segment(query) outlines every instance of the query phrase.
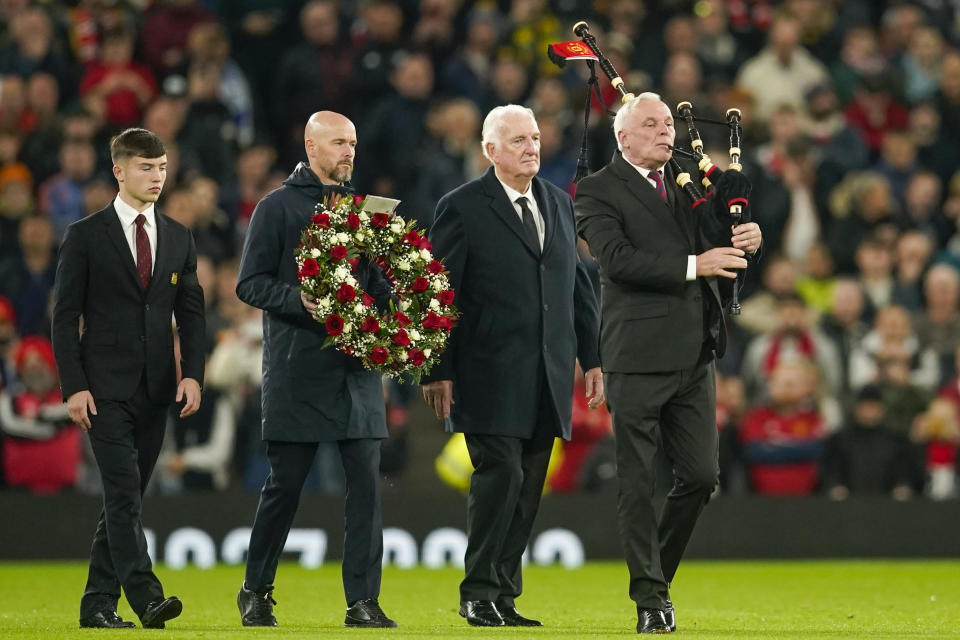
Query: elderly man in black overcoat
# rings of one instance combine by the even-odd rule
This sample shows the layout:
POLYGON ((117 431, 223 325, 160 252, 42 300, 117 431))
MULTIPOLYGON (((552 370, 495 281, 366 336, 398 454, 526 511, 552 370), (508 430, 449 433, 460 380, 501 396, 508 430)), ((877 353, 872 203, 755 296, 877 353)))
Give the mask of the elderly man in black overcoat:
POLYGON ((474 469, 469 488, 465 577, 460 586, 460 615, 474 626, 538 626, 542 623, 519 615, 514 602, 522 591, 521 566, 544 485, 550 455, 556 437, 570 438, 572 399, 576 360, 586 373, 587 394, 593 408, 604 400, 598 353, 598 305, 587 273, 577 256, 573 205, 567 193, 536 176, 540 166, 540 134, 532 111, 514 104, 492 109, 483 125, 483 151, 494 165, 483 175, 441 198, 429 237, 436 254, 445 258, 461 319, 440 362, 424 380, 424 397, 452 431, 463 432, 474 469))
MULTIPOLYGON (((278 562, 298 505, 301 490, 320 442, 337 442, 346 479, 345 529, 342 574, 347 606, 345 626, 370 627, 396 627, 378 605, 383 545, 379 482, 380 440, 388 436, 381 379, 377 372, 364 369, 360 361, 333 348, 322 348, 327 335, 323 326, 311 316, 317 307, 300 291, 295 256, 302 232, 309 224, 317 203, 329 194, 350 192, 342 187, 351 177, 357 139, 353 122, 334 112, 319 112, 312 115, 305 129, 305 148, 309 163, 300 163, 280 188, 266 195, 256 207, 245 239, 236 293, 246 303, 263 310, 264 336, 262 399, 262 425, 270 472, 263 488, 252 531, 244 581, 237 599, 244 626, 276 626, 272 595, 278 562)), ((391 285, 378 268, 361 260, 355 275, 361 286, 382 306, 390 295, 391 285)))

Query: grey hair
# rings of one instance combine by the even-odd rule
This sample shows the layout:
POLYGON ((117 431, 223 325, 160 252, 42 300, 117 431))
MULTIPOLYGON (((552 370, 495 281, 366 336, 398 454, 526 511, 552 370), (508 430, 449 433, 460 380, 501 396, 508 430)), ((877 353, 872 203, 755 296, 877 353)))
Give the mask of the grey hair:
POLYGON ((613 123, 613 127, 618 149, 622 151, 622 145, 619 139, 619 132, 624 129, 626 119, 630 112, 634 110, 639 103, 650 101, 662 101, 659 94, 651 92, 643 92, 621 107, 617 112, 613 123))
POLYGON ((509 104, 507 105, 497 106, 490 111, 485 118, 482 127, 482 138, 481 143, 483 155, 492 162, 486 147, 488 143, 496 143, 499 139, 498 135, 501 128, 502 122, 505 117, 512 114, 522 114, 529 115, 532 119, 536 120, 534 113, 530 108, 515 104, 509 104))

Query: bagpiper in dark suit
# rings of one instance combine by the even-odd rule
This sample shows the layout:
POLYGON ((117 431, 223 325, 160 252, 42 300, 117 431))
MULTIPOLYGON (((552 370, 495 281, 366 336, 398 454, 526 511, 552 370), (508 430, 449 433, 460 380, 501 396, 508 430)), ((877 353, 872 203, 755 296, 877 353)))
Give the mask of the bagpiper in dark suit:
MULTIPOLYGON (((317 203, 333 191, 341 193, 352 172, 356 134, 353 123, 339 113, 321 112, 312 115, 305 132, 308 163, 300 163, 280 188, 266 195, 257 205, 246 234, 236 293, 246 303, 263 310, 264 340, 262 397, 263 433, 271 471, 263 487, 251 535, 244 583, 237 597, 243 626, 276 626, 272 594, 279 559, 298 506, 301 489, 314 460, 319 442, 337 442, 341 456, 346 484, 345 532, 342 571, 347 608, 345 626, 396 627, 378 606, 383 543, 379 478, 380 440, 388 436, 381 378, 377 371, 366 370, 358 359, 333 348, 322 348, 328 333, 311 315, 316 306, 300 293, 295 257, 302 231, 309 225, 317 203)), ((387 303, 392 287, 379 268, 361 260, 354 275, 362 286, 381 306, 387 303)))
POLYGON ((68 227, 60 251, 55 282, 52 336, 62 390, 73 420, 87 431, 103 482, 104 504, 91 549, 88 580, 81 604, 81 627, 134 627, 115 614, 121 588, 144 627, 160 628, 183 609, 177 597, 164 598, 162 586, 153 572, 140 519, 142 495, 152 473, 163 440, 167 408, 172 401, 186 400, 180 416, 192 415, 200 405, 200 383, 204 378, 204 296, 196 277, 196 246, 189 230, 153 209, 166 177, 166 156, 161 140, 145 129, 128 129, 110 143, 120 194, 108 207, 68 227), (175 318, 180 341, 182 381, 177 385, 171 317, 175 318))
POLYGON ((484 149, 494 164, 481 178, 467 183, 441 198, 429 236, 436 255, 445 258, 461 318, 439 363, 424 379, 424 396, 440 417, 448 417, 447 429, 464 433, 474 470, 469 490, 464 581, 460 585, 460 614, 476 626, 535 626, 541 623, 519 615, 513 602, 522 593, 521 559, 530 537, 555 437, 571 438, 572 390, 577 359, 587 373, 588 395, 594 408, 602 402, 603 394, 597 350, 598 322, 597 302, 587 272, 578 259, 572 202, 565 192, 535 176, 539 168, 539 131, 531 110, 514 105, 493 109, 484 123, 484 149))
POLYGON ((718 440, 715 415, 714 356, 724 350, 723 309, 732 290, 733 270, 747 267, 743 252, 755 253, 762 239, 755 223, 739 224, 727 246, 715 246, 705 236, 698 217, 703 206, 694 210, 687 195, 678 189, 669 166, 660 174, 670 157, 675 134, 670 110, 656 94, 644 93, 619 111, 614 125, 620 148, 606 167, 578 183, 576 210, 578 229, 600 266, 602 327, 600 349, 608 406, 613 417, 619 484, 619 526, 630 575, 630 595, 638 609, 638 633, 663 632, 675 626, 668 590, 697 519, 718 481, 718 440), (661 440, 674 471, 674 484, 659 519, 653 504, 657 440, 661 440))

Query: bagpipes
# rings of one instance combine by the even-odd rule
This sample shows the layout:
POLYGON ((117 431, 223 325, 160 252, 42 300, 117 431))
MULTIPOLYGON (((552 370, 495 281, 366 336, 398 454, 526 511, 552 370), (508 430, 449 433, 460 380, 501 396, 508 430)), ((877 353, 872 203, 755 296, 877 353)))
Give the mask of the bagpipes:
MULTIPOLYGON (((742 138, 741 111, 733 107, 726 111, 726 122, 694 117, 692 103, 685 101, 677 105, 677 113, 686 123, 692 151, 671 147, 673 152, 696 162, 701 173, 701 183, 706 191, 702 192, 691 177, 672 156, 669 162, 677 184, 690 198, 694 209, 707 205, 706 215, 700 217, 701 231, 713 246, 729 246, 731 228, 750 221, 749 200, 752 187, 748 178, 743 175, 740 162, 742 138), (695 122, 726 126, 729 131, 729 165, 727 171, 719 170, 703 149, 703 143, 695 122)), ((595 63, 599 65, 621 97, 623 105, 636 97, 626 90, 623 79, 600 49, 586 22, 582 21, 574 24, 573 33, 581 40, 548 45, 547 52, 550 60, 563 69, 567 60, 586 59, 590 72, 584 118, 584 130, 574 183, 588 174, 587 157, 587 130, 591 100, 594 93, 608 114, 613 115, 605 105, 601 96, 595 71, 595 63)), ((733 286, 730 315, 739 315, 741 308, 738 297, 739 282, 733 286)))

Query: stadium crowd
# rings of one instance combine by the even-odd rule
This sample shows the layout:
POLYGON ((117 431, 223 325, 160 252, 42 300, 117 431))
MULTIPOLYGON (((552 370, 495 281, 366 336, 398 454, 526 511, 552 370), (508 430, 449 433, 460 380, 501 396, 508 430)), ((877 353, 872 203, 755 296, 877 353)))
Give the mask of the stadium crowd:
MULTIPOLYGON (((162 492, 259 486, 268 469, 260 437, 261 320, 234 293, 241 242, 256 202, 281 183, 303 152, 303 124, 318 108, 346 113, 357 125, 359 144, 353 183, 359 192, 401 198, 401 214, 429 227, 438 198, 486 169, 479 142, 481 118, 494 106, 516 102, 533 108, 541 131, 542 177, 572 192, 585 92, 585 68, 574 62, 562 70, 546 59, 546 44, 571 39, 570 25, 584 18, 632 91, 656 90, 670 106, 689 99, 698 115, 719 118, 729 106, 742 109, 745 130, 744 171, 752 180, 751 212, 764 231, 763 258, 745 277, 742 314, 728 322, 729 347, 717 370, 717 424, 721 434, 721 492, 777 495, 886 494, 895 498, 956 498, 960 403, 960 11, 948 0, 913 2, 853 0, 475 0, 2 0, 0 12, 0 485, 42 492, 96 490, 95 465, 62 403, 50 341, 50 302, 57 248, 67 225, 105 206, 116 195, 108 151, 109 137, 127 126, 145 126, 164 140, 170 166, 160 210, 193 230, 199 251, 198 274, 206 295, 209 356, 202 409, 185 421, 171 417, 156 484, 162 492)), ((588 412, 577 393, 573 437, 551 482, 555 491, 592 490, 613 479, 609 415, 588 412)), ((399 475, 407 462, 405 439, 434 424, 409 425, 415 387, 385 380, 389 424, 396 437, 385 443, 382 471, 399 475)), ((589 166, 600 168, 616 146, 602 106, 593 100, 589 166)), ((322 446, 311 487, 340 491, 333 451, 322 446)), ((725 169, 726 131, 702 126, 708 153, 725 169)), ((604 82, 603 97, 613 107, 617 93, 604 82)))

